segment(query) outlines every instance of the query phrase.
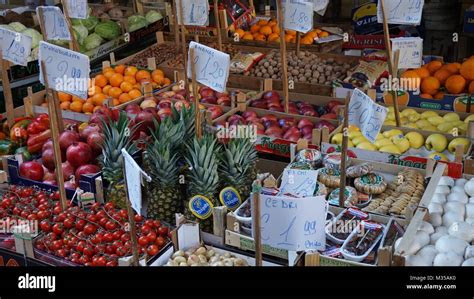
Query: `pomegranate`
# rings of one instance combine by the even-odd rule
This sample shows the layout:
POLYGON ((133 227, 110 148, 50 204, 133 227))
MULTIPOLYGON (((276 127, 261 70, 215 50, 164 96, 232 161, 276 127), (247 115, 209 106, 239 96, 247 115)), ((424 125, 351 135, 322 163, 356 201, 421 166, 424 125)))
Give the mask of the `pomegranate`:
MULTIPOLYGON (((75 169, 68 161, 61 163, 61 165, 63 176, 63 180, 65 181, 70 180, 73 175, 74 175, 75 169)), ((56 172, 54 172, 55 178, 56 180, 56 172)))
POLYGON ((77 168, 75 174, 76 180, 79 180, 81 175, 90 174, 94 174, 100 172, 100 168, 98 166, 91 164, 85 164, 87 165, 83 165, 77 168))
POLYGON ((19 169, 20 175, 21 176, 25 178, 37 181, 42 181, 44 174, 43 166, 39 163, 35 161, 29 161, 21 164, 19 169))
POLYGON ((96 123, 92 123, 88 125, 79 133, 80 137, 82 140, 86 140, 89 135, 95 132, 100 132, 100 127, 96 123))
POLYGON ((67 149, 66 153, 66 157, 67 161, 71 163, 72 166, 77 167, 81 166, 82 165, 88 164, 92 157, 92 151, 91 147, 87 144, 83 142, 75 142, 67 149))
POLYGON ((93 132, 95 133, 91 133, 87 138, 87 143, 91 148, 94 152, 101 152, 102 149, 103 135, 98 132, 93 132))
POLYGON ((59 144, 62 151, 66 151, 69 146, 74 142, 78 142, 79 140, 79 135, 77 132, 69 130, 66 130, 60 134, 59 139, 59 144))

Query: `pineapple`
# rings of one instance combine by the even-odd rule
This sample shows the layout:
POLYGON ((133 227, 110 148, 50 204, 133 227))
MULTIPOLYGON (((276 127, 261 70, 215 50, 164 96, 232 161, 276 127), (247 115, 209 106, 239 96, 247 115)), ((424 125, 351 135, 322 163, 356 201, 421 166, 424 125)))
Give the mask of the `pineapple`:
POLYGON ((225 147, 222 162, 219 168, 219 175, 222 181, 222 185, 225 187, 230 186, 235 188, 239 193, 243 202, 250 194, 251 190, 251 186, 256 177, 257 172, 256 168, 257 152, 252 142, 248 139, 242 139, 232 139, 225 147))
POLYGON ((106 200, 113 202, 118 208, 125 208, 126 192, 124 182, 123 171, 124 163, 121 149, 124 147, 131 156, 135 155, 138 151, 137 145, 133 142, 132 137, 136 127, 129 128, 129 120, 125 113, 121 112, 117 121, 110 120, 107 122, 103 121, 103 131, 104 137, 102 145, 102 154, 99 158, 100 165, 101 165, 103 178, 108 182, 108 186, 105 191, 106 200))
POLYGON ((188 199, 185 204, 185 215, 187 219, 189 219, 200 222, 202 230, 211 233, 213 226, 212 216, 204 220, 197 219, 189 210, 189 199, 196 195, 201 195, 210 199, 214 206, 217 206, 218 202, 216 199, 219 185, 218 166, 219 162, 218 157, 221 148, 216 139, 213 135, 204 134, 200 140, 195 137, 191 144, 187 144, 187 153, 185 157, 187 163, 189 167, 188 180, 188 199))
POLYGON ((171 118, 166 118, 162 123, 156 126, 156 130, 152 134, 154 143, 148 147, 145 157, 145 168, 153 179, 145 193, 148 201, 148 215, 152 218, 163 220, 169 223, 174 223, 174 214, 181 211, 182 195, 178 184, 180 169, 178 163, 180 157, 176 150, 182 140, 184 133, 182 123, 174 124, 171 118))
POLYGON ((195 107, 196 106, 192 105, 188 109, 184 107, 182 107, 180 111, 176 110, 173 105, 172 108, 173 118, 175 123, 181 123, 184 128, 183 144, 187 144, 195 135, 195 107))

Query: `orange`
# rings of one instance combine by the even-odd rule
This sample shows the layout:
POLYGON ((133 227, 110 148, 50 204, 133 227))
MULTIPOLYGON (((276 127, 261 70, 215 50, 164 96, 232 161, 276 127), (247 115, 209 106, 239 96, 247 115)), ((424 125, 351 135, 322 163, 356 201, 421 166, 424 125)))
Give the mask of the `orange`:
POLYGON ((411 81, 406 83, 410 85, 408 86, 412 86, 416 88, 419 88, 421 81, 420 77, 416 71, 414 70, 407 70, 409 71, 405 71, 401 76, 402 79, 411 79, 409 80, 411 81))
POLYGON ((430 94, 426 94, 424 93, 420 95, 421 98, 428 99, 433 99, 433 96, 430 94))
POLYGON ((322 33, 323 31, 320 29, 318 28, 313 31, 316 32, 318 34, 322 33))
POLYGON ((321 38, 328 37, 329 35, 329 33, 324 31, 320 33, 317 35, 321 38))
POLYGON ((117 106, 120 105, 120 101, 117 99, 113 99, 112 104, 113 106, 117 106))
POLYGON ((268 24, 268 21, 263 19, 259 20, 257 23, 257 25, 262 26, 264 26, 268 24))
POLYGON ((444 92, 438 92, 434 97, 434 99, 442 100, 444 98, 445 94, 444 92))
POLYGON ((446 88, 450 94, 458 94, 462 93, 465 89, 466 87, 466 83, 467 83, 463 76, 459 75, 452 75, 447 79, 446 84, 445 83, 446 88))
POLYGON ((76 101, 80 101, 81 103, 86 101, 84 100, 86 99, 79 98, 81 97, 73 96, 72 97, 72 102, 76 101))
POLYGON ((122 94, 122 90, 118 87, 112 87, 109 91, 109 96, 113 98, 117 98, 122 94))
POLYGON ((171 80, 168 78, 164 78, 163 82, 163 86, 167 86, 171 84, 171 80))
POLYGON ((121 64, 122 65, 117 65, 114 69, 115 72, 123 75, 126 67, 125 65, 121 64))
POLYGON ((98 86, 94 85, 94 86, 89 88, 88 93, 89 96, 92 96, 97 93, 102 93, 102 88, 98 86))
POLYGON ((293 30, 286 30, 286 33, 293 36, 296 36, 297 32, 293 30))
POLYGON ((422 93, 433 95, 435 95, 438 91, 440 87, 440 83, 438 79, 434 77, 431 76, 426 78, 422 81, 421 86, 422 93))
POLYGON ((58 96, 61 103, 62 102, 71 101, 72 97, 72 96, 66 93, 62 92, 58 92, 58 96))
POLYGON ((149 72, 145 70, 141 70, 136 73, 135 77, 138 82, 142 81, 144 79, 151 79, 151 76, 149 72))
POLYGON ((101 87, 101 88, 107 85, 108 81, 107 77, 104 75, 98 75, 93 79, 95 79, 94 82, 95 85, 101 87))
POLYGON ((127 66, 124 72, 125 77, 126 76, 131 76, 135 77, 135 76, 138 71, 138 69, 134 66, 127 66))
POLYGON ((265 35, 259 33, 255 33, 257 34, 254 34, 254 40, 262 41, 266 41, 266 39, 265 35))
POLYGON ((141 90, 141 85, 137 83, 138 84, 134 84, 133 87, 134 89, 141 90))
POLYGON ((78 112, 78 113, 82 112, 83 103, 80 101, 74 101, 70 104, 69 108, 71 111, 78 112))
POLYGON ((252 34, 250 33, 245 33, 243 37, 241 38, 244 40, 252 40, 254 39, 252 34))
POLYGON ((136 84, 137 81, 136 80, 134 76, 131 76, 128 75, 124 76, 124 81, 128 82, 132 84, 136 84))
POLYGON ((273 27, 273 26, 278 24, 277 21, 273 20, 270 20, 267 25, 273 27))
POLYGON ((92 97, 92 103, 97 106, 98 105, 102 105, 103 102, 106 98, 107 97, 103 94, 97 94, 92 97))
POLYGON ((458 74, 460 69, 461 65, 457 63, 452 63, 445 65, 440 69, 444 69, 448 71, 452 74, 458 74))
POLYGON ((260 26, 257 24, 255 24, 251 26, 250 31, 252 34, 258 32, 260 30, 260 26))
POLYGON ((115 72, 113 68, 111 67, 107 67, 103 69, 102 72, 104 74, 107 72, 111 72, 109 71, 115 72))
POLYGON ((132 99, 134 99, 142 96, 142 93, 137 89, 133 89, 128 93, 132 99))
POLYGON ((158 84, 161 85, 164 79, 164 78, 163 74, 159 73, 157 73, 153 72, 152 75, 152 80, 158 84))
POLYGON ((267 36, 271 34, 272 34, 272 28, 270 26, 264 25, 266 26, 262 26, 259 31, 260 34, 267 36))
POLYGON ((69 109, 71 102, 69 101, 64 101, 60 103, 60 108, 63 110, 69 110, 69 109))
POLYGON ((82 107, 82 111, 85 113, 92 113, 94 109, 94 105, 90 103, 88 103, 86 102, 82 107))
POLYGON ((468 93, 472 95, 473 93, 474 95, 474 81, 470 82, 468 89, 468 93))
POLYGON ((120 85, 123 81, 123 75, 119 74, 120 73, 115 73, 110 79, 110 84, 112 87, 116 87, 120 86, 120 85))
POLYGON ((133 85, 131 83, 124 81, 120 84, 120 88, 123 92, 127 92, 126 93, 133 89, 133 85))
POLYGON ((107 85, 102 88, 102 93, 106 95, 108 95, 109 91, 112 87, 111 85, 107 85))
POLYGON ((292 41, 294 38, 294 36, 287 34, 285 34, 285 42, 287 42, 287 43, 292 41))
POLYGON ((104 73, 104 76, 108 79, 106 80, 110 80, 111 77, 116 74, 114 71, 106 71, 108 72, 104 73))
POLYGON ((84 102, 87 103, 93 104, 93 99, 94 98, 90 97, 84 102))
POLYGON ((118 99, 120 103, 125 103, 133 99, 132 98, 128 93, 122 93, 119 97, 118 99))
POLYGON ((300 39, 300 43, 304 45, 309 45, 313 44, 314 41, 312 40, 314 39, 309 36, 306 36, 300 39))
POLYGON ((418 74, 418 76, 422 79, 426 78, 430 76, 430 73, 428 69, 426 68, 421 67, 413 70, 418 74))
POLYGON ((442 68, 434 73, 434 77, 438 79, 441 85, 444 85, 446 81, 452 74, 451 72, 446 69, 444 69, 442 68))
POLYGON ((471 58, 467 60, 461 65, 460 71, 461 75, 467 80, 470 81, 474 81, 474 59, 472 58, 471 58))
POLYGON ((160 75, 164 77, 165 77, 165 75, 163 71, 159 69, 154 69, 156 70, 153 70, 151 74, 152 76, 156 75, 160 75))
POLYGON ((432 75, 443 66, 443 63, 440 61, 432 61, 426 65, 426 67, 430 72, 432 75))
POLYGON ((239 38, 242 38, 244 36, 245 32, 243 29, 239 28, 234 32, 238 34, 239 38))
POLYGON ((279 36, 278 34, 274 33, 273 33, 269 35, 267 39, 269 42, 273 42, 278 41, 280 37, 279 36))
POLYGON ((280 30, 279 26, 276 24, 272 26, 271 27, 272 32, 279 35, 281 31, 280 30))

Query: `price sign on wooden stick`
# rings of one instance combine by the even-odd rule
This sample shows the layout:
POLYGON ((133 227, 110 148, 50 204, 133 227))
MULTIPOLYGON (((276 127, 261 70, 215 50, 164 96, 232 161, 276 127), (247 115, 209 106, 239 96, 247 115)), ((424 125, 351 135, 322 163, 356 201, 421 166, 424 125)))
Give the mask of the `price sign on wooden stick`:
POLYGON ((346 165, 348 146, 348 137, 349 115, 349 108, 350 94, 348 93, 345 100, 344 112, 343 131, 343 138, 341 152, 341 170, 339 191, 339 207, 344 207, 345 198, 346 180, 346 165))
MULTIPOLYGON (((206 0, 182 0, 183 12, 182 19, 184 21, 179 23, 190 26, 207 26, 209 23, 209 2, 206 0)), ((179 20, 181 20, 181 12, 178 15, 179 20)))
POLYGON ((313 29, 313 2, 305 0, 286 0, 284 8, 284 25, 285 29, 294 30, 302 33, 306 33, 313 29))
POLYGON ((70 35, 69 48, 70 49, 75 51, 79 51, 79 46, 74 36, 74 34, 71 21, 70 19, 71 17, 70 13, 71 11, 68 5, 69 1, 73 1, 75 6, 72 7, 77 11, 82 10, 80 13, 82 15, 84 14, 83 10, 85 9, 86 11, 86 15, 85 19, 87 16, 87 2, 85 6, 82 2, 74 2, 77 0, 61 0, 63 5, 63 9, 65 17, 67 27, 70 35))
POLYGON ((377 14, 378 24, 386 21, 390 24, 409 25, 420 25, 422 17, 422 13, 424 4, 424 0, 407 0, 387 1, 382 5, 383 0, 379 0, 377 8, 377 14), (386 8, 385 13, 383 6, 386 8))
POLYGON ((59 8, 54 6, 39 6, 36 8, 36 12, 40 20, 41 28, 45 38, 45 40, 71 40, 71 35, 67 25, 67 22, 65 17, 59 8))
POLYGON ((64 10, 66 17, 80 19, 87 19, 88 15, 88 9, 87 0, 63 0, 64 10))
MULTIPOLYGON (((282 73, 282 84, 284 97, 285 107, 285 112, 288 113, 289 111, 289 94, 288 87, 289 89, 288 74, 287 55, 286 46, 285 35, 280 33, 280 51, 281 55, 282 73)), ((279 24, 280 32, 284 32, 283 23, 284 23, 283 18, 283 9, 282 0, 277 0, 278 23, 279 24)))
MULTIPOLYGON (((214 14, 216 26, 218 42, 218 47, 219 51, 222 51, 222 38, 220 24, 219 13, 218 0, 214 0, 214 14)), ((253 4, 250 5, 253 6, 253 4)))

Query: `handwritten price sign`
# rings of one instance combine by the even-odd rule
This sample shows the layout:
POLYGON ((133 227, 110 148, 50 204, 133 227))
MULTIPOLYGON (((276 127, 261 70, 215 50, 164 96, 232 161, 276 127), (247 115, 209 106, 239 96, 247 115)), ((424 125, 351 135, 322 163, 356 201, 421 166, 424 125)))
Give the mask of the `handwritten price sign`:
POLYGON ((407 37, 405 38, 396 38, 392 39, 392 52, 394 53, 398 50, 400 50, 400 55, 398 68, 400 69, 417 68, 421 67, 422 63, 423 49, 423 39, 416 37, 407 37))
POLYGON ((121 149, 122 154, 124 159, 124 165, 126 174, 126 178, 128 194, 129 199, 131 203, 131 207, 137 212, 137 214, 141 215, 142 201, 141 189, 142 175, 143 175, 149 183, 152 179, 144 172, 136 162, 129 154, 125 149, 121 149))
POLYGON ((45 37, 46 40, 71 40, 70 33, 68 29, 65 17, 62 12, 58 7, 52 6, 40 6, 36 8, 37 15, 40 15, 40 11, 42 11, 44 23, 45 37))
POLYGON ((280 194, 289 194, 300 197, 304 197, 313 196, 317 185, 318 170, 307 170, 289 169, 285 169, 283 173, 281 186, 280 190, 280 194))
MULTIPOLYGON (((184 25, 195 26, 208 26, 209 4, 207 0, 181 0, 183 13, 183 19, 184 25)), ((178 8, 178 23, 180 19, 181 21, 180 12, 178 8)))
MULTIPOLYGON (((386 13, 387 22, 390 24, 411 25, 419 25, 421 22, 422 12, 424 4, 424 0, 385 0, 384 5, 386 13)), ((377 7, 377 15, 378 23, 383 23, 382 7, 379 0, 377 7)))
POLYGON ((65 2, 68 8, 68 13, 70 18, 85 19, 87 19, 88 15, 88 11, 87 0, 66 0, 65 2))
POLYGON ((28 36, 2 28, 0 28, 0 43, 3 55, 3 59, 10 61, 15 64, 26 66, 28 57, 31 51, 32 38, 28 36))
POLYGON ((191 42, 189 48, 190 49, 195 49, 194 61, 191 60, 188 52, 188 61, 187 70, 188 78, 192 77, 191 68, 191 63, 195 63, 196 77, 197 81, 211 88, 216 91, 221 92, 225 91, 229 74, 230 56, 227 54, 214 49, 195 42, 191 42))
POLYGON ((261 233, 262 243, 277 248, 294 251, 324 250, 326 238, 325 233, 325 224, 327 209, 327 203, 324 196, 315 197, 297 198, 278 196, 261 195, 260 201, 261 217, 261 233))
POLYGON ((284 25, 285 29, 293 30, 305 33, 313 29, 313 2, 304 0, 287 0, 285 4, 284 11, 284 25))
MULTIPOLYGON (((84 99, 87 99, 90 68, 90 64, 89 57, 83 54, 66 49, 46 42, 40 41, 39 50, 39 61, 45 61, 47 74, 46 74, 48 83, 51 88, 57 91, 63 91, 77 96, 84 99)), ((44 84, 44 75, 40 66, 40 82, 44 84)))
POLYGON ((364 93, 358 89, 355 89, 351 97, 348 114, 349 114, 349 124, 359 127, 364 136, 371 142, 374 143, 379 132, 386 118, 388 112, 387 108, 377 104, 369 97, 364 93))

